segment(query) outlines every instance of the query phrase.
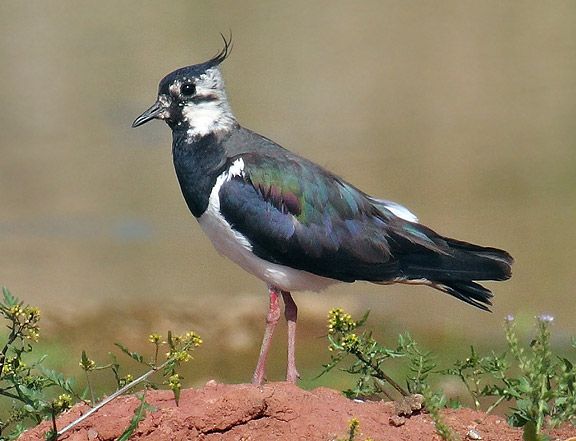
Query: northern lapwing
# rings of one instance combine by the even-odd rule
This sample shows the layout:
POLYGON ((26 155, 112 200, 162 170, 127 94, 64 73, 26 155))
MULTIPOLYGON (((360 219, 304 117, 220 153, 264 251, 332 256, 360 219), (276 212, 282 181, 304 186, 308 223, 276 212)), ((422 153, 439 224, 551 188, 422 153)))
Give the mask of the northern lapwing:
POLYGON ((263 340, 252 382, 259 385, 264 381, 265 367, 273 333, 280 316, 279 296, 283 298, 288 329, 287 381, 295 383, 299 377, 294 356, 297 308, 290 293, 294 291, 318 291, 338 282, 366 281, 379 284, 401 283, 427 285, 484 310, 491 304, 492 292, 475 281, 508 279, 511 275, 512 258, 506 251, 472 244, 442 236, 418 222, 416 216, 399 204, 370 196, 324 168, 284 148, 267 138, 241 126, 229 106, 219 65, 229 56, 231 42, 224 39, 224 48, 207 62, 178 69, 164 77, 159 84, 157 101, 134 121, 132 126, 137 127, 153 119, 164 120, 173 131, 172 153, 176 174, 186 203, 217 251, 266 283, 270 301, 263 340))

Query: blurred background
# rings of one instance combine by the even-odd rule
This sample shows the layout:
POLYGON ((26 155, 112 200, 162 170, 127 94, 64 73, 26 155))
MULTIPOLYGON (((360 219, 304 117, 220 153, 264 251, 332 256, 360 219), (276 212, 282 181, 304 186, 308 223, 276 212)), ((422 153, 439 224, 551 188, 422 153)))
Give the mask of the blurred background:
MULTIPOLYGON (((185 206, 172 167, 170 129, 159 121, 131 130, 131 122, 155 100, 158 81, 172 69, 206 60, 223 47, 219 34, 233 32, 234 50, 222 66, 232 107, 242 124, 319 163, 373 195, 398 201, 415 212, 423 223, 451 237, 508 250, 516 259, 513 278, 506 283, 487 283, 496 295, 492 314, 484 313, 427 287, 341 285, 320 293, 296 293, 295 298, 300 308, 297 352, 306 388, 339 381, 335 377, 313 380, 329 357, 325 338, 327 310, 338 305, 357 315, 371 309, 369 325, 385 343, 394 344, 396 334, 407 330, 427 348, 463 356, 469 345, 503 345, 502 321, 510 313, 529 329, 535 315, 545 312, 554 316, 554 344, 564 345, 575 332, 576 180, 576 2, 424 1, 173 1, 169 2, 54 0, 0 3, 0 284, 42 310, 42 343, 51 355, 46 363, 76 372, 81 348, 104 360, 116 340, 144 351, 149 332, 196 330, 206 341, 185 381, 197 385, 211 378, 232 382, 248 382, 258 354, 268 302, 265 285, 216 254, 185 206)), ((268 377, 276 380, 284 378, 285 326, 278 329, 268 377)))

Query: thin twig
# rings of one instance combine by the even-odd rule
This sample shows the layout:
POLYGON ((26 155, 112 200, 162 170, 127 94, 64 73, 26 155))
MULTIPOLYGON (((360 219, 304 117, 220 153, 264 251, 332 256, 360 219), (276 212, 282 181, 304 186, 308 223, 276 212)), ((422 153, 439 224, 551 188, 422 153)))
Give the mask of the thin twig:
POLYGON ((391 394, 387 392, 384 388, 384 386, 385 382, 382 379, 374 377, 375 381, 376 379, 375 383, 380 391, 382 393, 383 393, 386 398, 390 401, 394 401, 394 399, 391 394))
POLYGON ((12 326, 10 334, 7 342, 0 353, 0 376, 1 378, 7 355, 7 353, 10 346, 16 339, 18 334, 15 328, 16 324, 14 320, 12 320, 12 326))
POLYGON ((409 393, 397 383, 389 376, 377 366, 373 366, 364 356, 360 351, 354 351, 353 353, 357 358, 368 366, 375 371, 377 377, 381 379, 386 381, 402 395, 408 397, 409 393))
POLYGON ((505 399, 506 399, 506 396, 504 394, 497 399, 495 403, 494 403, 486 410, 485 414, 488 415, 505 399))
POLYGON ((86 419, 96 412, 101 408, 136 385, 146 380, 150 376, 157 371, 161 369, 170 361, 170 359, 165 361, 162 365, 156 367, 152 367, 152 369, 120 389, 108 397, 103 400, 85 414, 80 417, 59 431, 57 433, 57 438, 74 427, 78 424, 86 419))

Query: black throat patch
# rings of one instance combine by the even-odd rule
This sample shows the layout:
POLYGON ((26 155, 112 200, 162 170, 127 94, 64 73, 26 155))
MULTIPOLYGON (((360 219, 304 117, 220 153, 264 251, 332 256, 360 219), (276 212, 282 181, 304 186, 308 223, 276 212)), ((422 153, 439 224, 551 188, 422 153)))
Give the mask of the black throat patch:
POLYGON ((184 198, 192 214, 197 218, 206 211, 212 189, 218 176, 226 169, 226 157, 221 138, 213 134, 210 134, 192 141, 188 139, 186 131, 174 130, 173 135, 173 160, 176 173, 184 198))

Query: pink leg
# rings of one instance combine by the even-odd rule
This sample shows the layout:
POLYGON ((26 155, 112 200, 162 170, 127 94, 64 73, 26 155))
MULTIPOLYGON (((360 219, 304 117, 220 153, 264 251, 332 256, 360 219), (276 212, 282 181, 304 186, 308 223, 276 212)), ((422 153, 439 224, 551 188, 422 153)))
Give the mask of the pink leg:
POLYGON ((278 296, 279 292, 276 288, 270 286, 269 291, 270 301, 268 313, 266 320, 266 326, 259 357, 257 365, 252 378, 252 384, 259 385, 263 384, 265 373, 266 363, 271 343, 273 333, 280 316, 280 308, 278 296))
POLYGON ((297 307, 290 293, 286 291, 281 291, 285 305, 285 318, 287 322, 288 332, 288 350, 287 373, 286 381, 295 384, 300 377, 296 367, 295 358, 295 339, 297 316, 297 307))

